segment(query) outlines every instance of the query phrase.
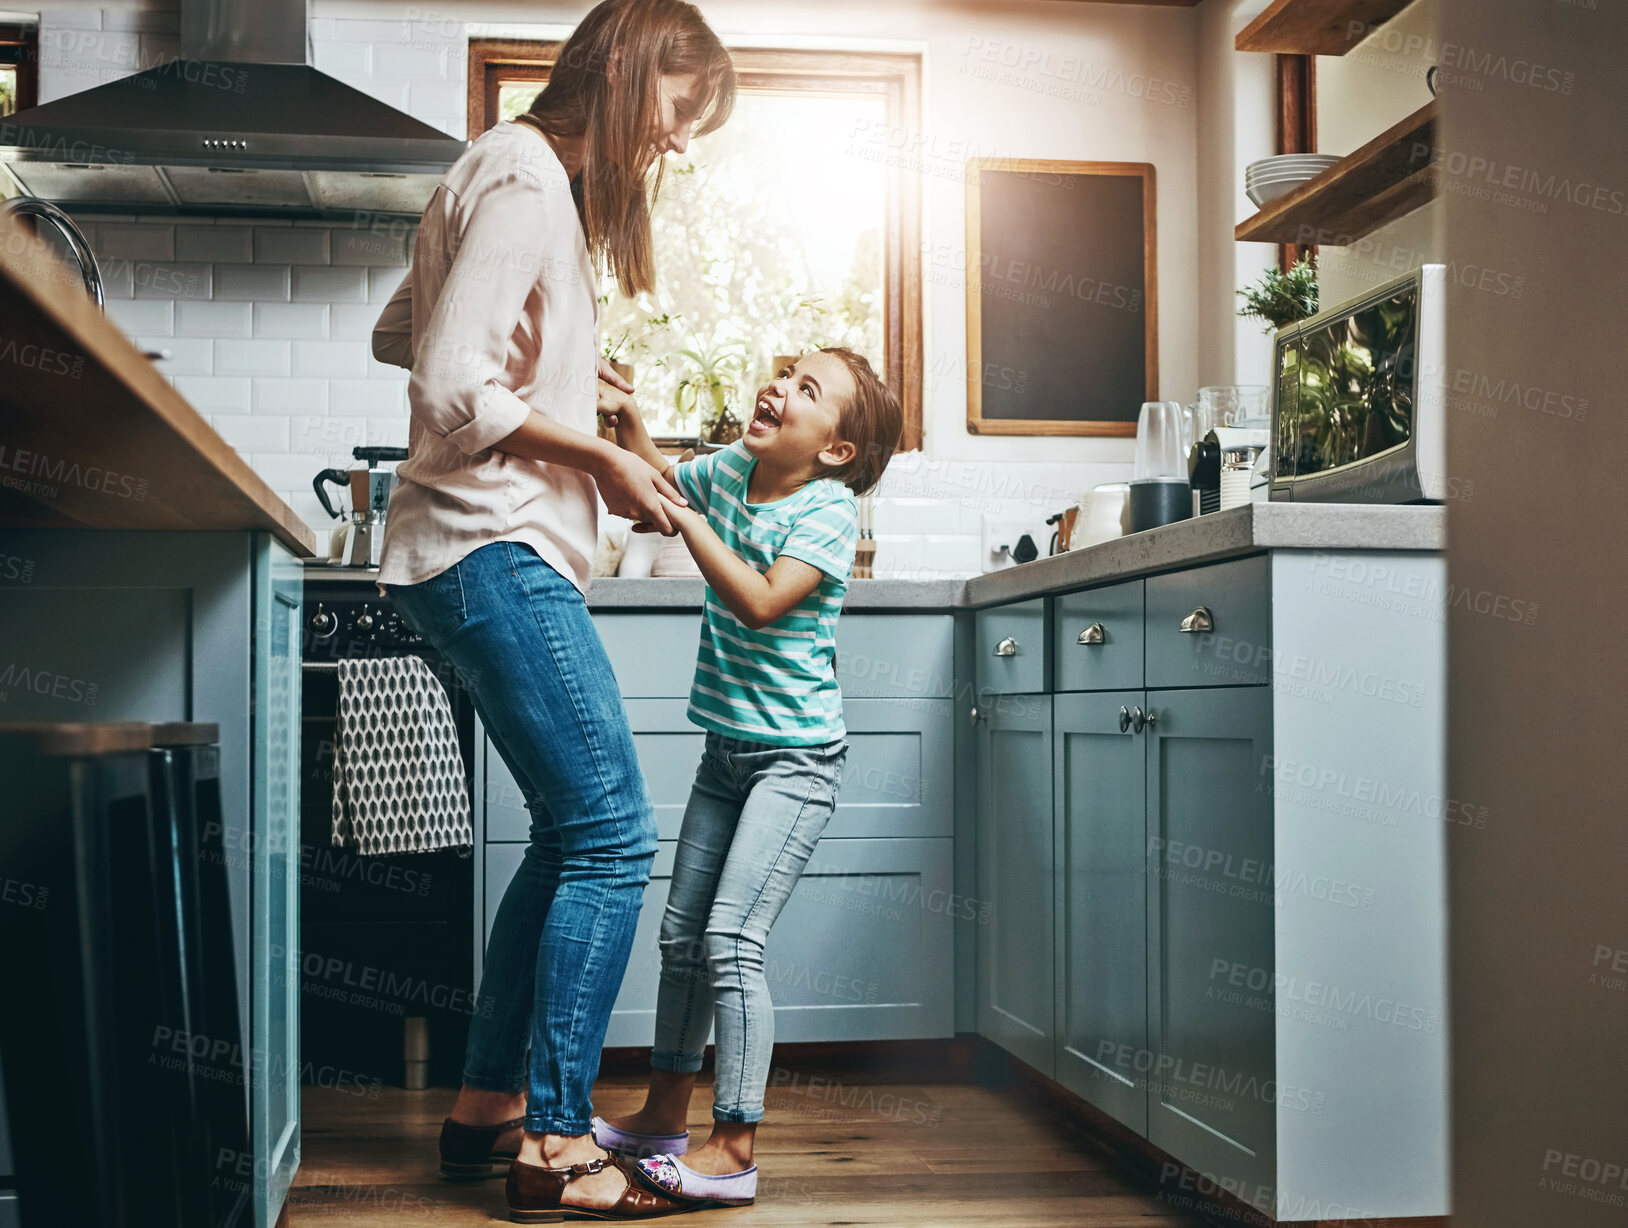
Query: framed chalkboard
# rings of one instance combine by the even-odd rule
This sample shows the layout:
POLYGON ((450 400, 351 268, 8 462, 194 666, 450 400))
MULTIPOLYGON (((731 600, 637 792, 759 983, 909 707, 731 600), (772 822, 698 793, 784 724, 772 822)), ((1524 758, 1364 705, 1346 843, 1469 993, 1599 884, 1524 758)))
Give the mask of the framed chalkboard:
POLYGON ((1144 163, 977 159, 969 163, 967 182, 967 390, 969 431, 977 434, 1134 436, 1141 403, 1158 398, 1154 166, 1144 163))

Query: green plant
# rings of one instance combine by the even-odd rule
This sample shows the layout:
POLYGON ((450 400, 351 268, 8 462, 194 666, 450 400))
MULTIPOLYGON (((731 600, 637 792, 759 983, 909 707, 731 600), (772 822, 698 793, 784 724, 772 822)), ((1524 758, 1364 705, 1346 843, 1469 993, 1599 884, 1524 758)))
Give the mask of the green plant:
POLYGON ((729 341, 710 347, 700 344, 696 348, 679 350, 677 356, 687 361, 693 369, 684 374, 675 389, 673 403, 680 429, 686 429, 690 413, 698 413, 700 430, 710 442, 723 443, 739 437, 740 424, 731 411, 731 402, 736 391, 736 380, 745 373, 747 365, 747 347, 743 341, 729 341))
POLYGON ((1267 323, 1264 331, 1273 331, 1315 314, 1320 306, 1316 269, 1304 256, 1285 272, 1272 268, 1268 269, 1256 285, 1236 292, 1245 302, 1237 313, 1240 317, 1261 319, 1267 323))
MULTIPOLYGON (((650 350, 653 339, 670 328, 682 318, 678 313, 664 313, 647 317, 641 325, 631 325, 607 337, 602 346, 602 355, 607 362, 630 361, 636 355, 650 350)), ((599 298, 602 308, 609 302, 610 296, 605 294, 599 298)), ((656 366, 664 366, 666 359, 657 360, 656 366)))

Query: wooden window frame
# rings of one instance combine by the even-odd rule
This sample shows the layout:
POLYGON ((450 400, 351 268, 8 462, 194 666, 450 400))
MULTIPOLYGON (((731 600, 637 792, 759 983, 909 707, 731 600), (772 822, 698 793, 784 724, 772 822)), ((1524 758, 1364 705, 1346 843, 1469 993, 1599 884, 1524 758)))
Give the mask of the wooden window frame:
MULTIPOLYGON (((903 450, 920 449, 923 438, 922 288, 920 275, 921 215, 919 178, 900 165, 887 164, 887 202, 884 229, 884 288, 883 357, 887 381, 899 397, 904 413, 903 450)), ((735 49, 731 51, 741 90, 786 93, 840 93, 878 95, 886 100, 888 132, 920 132, 921 62, 917 56, 876 53, 735 49)), ((545 82, 563 44, 559 41, 469 40, 467 128, 472 139, 498 121, 499 82, 527 80, 545 82)))
POLYGON ((31 24, 0 23, 0 66, 17 68, 17 112, 38 105, 39 26, 31 24))

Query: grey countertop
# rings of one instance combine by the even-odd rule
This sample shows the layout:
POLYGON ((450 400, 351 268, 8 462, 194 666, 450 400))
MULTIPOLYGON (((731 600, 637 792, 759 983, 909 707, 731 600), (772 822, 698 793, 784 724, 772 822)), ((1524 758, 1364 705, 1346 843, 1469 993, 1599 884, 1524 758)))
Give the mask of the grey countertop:
MULTIPOLYGON (((847 610, 944 610, 986 607, 1274 549, 1337 551, 1440 551, 1445 548, 1446 510, 1442 507, 1267 503, 1253 504, 1113 540, 1094 546, 964 580, 874 579, 851 582, 844 605, 847 610)), ((587 599, 590 608, 608 610, 700 609, 704 583, 696 579, 602 578, 594 580, 587 599)), ((309 582, 373 580, 377 571, 308 564, 305 576, 309 582)))

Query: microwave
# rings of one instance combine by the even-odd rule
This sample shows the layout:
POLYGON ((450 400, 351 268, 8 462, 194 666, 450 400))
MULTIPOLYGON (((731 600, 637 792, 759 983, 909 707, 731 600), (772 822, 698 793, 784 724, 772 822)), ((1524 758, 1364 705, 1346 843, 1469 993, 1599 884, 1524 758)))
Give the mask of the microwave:
POLYGON ((1444 461, 1446 400, 1442 383, 1444 370, 1446 270, 1442 264, 1426 264, 1406 275, 1275 333, 1271 392, 1272 448, 1270 498, 1280 502, 1404 503, 1443 500, 1447 483, 1444 461))

